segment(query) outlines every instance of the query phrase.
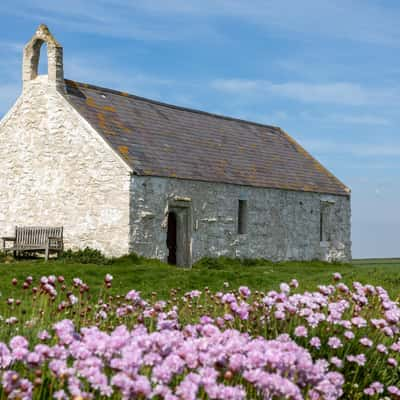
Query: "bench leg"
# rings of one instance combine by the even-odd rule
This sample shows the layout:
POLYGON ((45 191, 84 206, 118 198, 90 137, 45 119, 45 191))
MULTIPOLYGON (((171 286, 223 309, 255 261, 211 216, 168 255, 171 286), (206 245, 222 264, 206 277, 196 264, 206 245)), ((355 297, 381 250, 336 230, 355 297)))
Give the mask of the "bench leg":
POLYGON ((49 257, 49 246, 47 246, 45 250, 45 260, 48 261, 49 257))

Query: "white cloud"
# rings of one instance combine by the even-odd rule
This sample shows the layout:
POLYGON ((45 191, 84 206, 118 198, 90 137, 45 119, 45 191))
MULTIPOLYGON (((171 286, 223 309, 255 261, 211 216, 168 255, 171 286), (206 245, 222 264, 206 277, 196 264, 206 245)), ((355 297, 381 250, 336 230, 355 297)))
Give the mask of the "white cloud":
POLYGON ((373 104, 391 103, 400 101, 400 91, 392 88, 368 88, 356 83, 344 82, 320 83, 296 82, 273 83, 269 81, 261 80, 227 79, 219 79, 211 82, 211 86, 215 89, 224 92, 244 95, 259 96, 274 95, 308 103, 329 103, 342 105, 359 106, 373 104))
POLYGON ((371 125, 386 126, 391 125, 391 121, 386 118, 381 117, 374 115, 356 115, 334 114, 330 114, 325 118, 329 121, 336 123, 350 124, 361 125, 371 125))

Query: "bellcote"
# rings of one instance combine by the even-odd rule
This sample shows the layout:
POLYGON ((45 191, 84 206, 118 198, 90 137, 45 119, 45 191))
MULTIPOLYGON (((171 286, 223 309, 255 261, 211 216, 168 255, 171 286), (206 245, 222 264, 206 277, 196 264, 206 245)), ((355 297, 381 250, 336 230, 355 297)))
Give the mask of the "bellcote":
POLYGON ((64 92, 65 90, 64 74, 63 69, 63 49, 51 33, 46 25, 41 24, 38 28, 30 41, 26 45, 24 48, 23 57, 23 88, 25 88, 29 82, 35 79, 38 75, 38 69, 40 54, 40 50, 44 42, 47 46, 48 68, 48 83, 50 87, 54 87, 59 91, 64 92))

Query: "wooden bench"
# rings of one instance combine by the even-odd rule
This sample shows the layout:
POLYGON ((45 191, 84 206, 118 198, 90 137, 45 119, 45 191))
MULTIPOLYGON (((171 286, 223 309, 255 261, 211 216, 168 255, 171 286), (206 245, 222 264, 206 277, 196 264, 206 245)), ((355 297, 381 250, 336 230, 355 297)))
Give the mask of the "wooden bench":
POLYGON ((63 250, 63 227, 16 227, 14 237, 3 237, 3 249, 4 253, 13 252, 14 256, 18 256, 23 253, 29 253, 41 251, 45 251, 45 259, 48 260, 51 251, 57 252, 59 256, 63 250), (7 246, 6 242, 12 242, 13 246, 7 246))

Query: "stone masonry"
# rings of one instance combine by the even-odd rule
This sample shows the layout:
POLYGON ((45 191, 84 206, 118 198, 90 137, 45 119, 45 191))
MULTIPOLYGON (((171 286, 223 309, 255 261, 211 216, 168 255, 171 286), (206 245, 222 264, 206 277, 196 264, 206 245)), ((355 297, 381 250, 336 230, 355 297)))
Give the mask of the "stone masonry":
POLYGON ((236 185, 150 177, 134 177, 132 183, 131 224, 132 226, 130 248, 148 257, 154 257, 165 260, 167 256, 166 237, 166 222, 169 201, 177 199, 185 199, 191 209, 192 251, 192 262, 206 256, 214 257, 219 256, 250 258, 264 258, 276 261, 281 260, 304 260, 321 259, 329 261, 338 260, 347 260, 351 258, 350 225, 350 199, 346 197, 294 191, 247 187, 236 185), (248 200, 248 233, 240 235, 237 231, 238 215, 238 199, 248 200), (329 202, 330 211, 326 229, 330 236, 330 242, 320 241, 320 206, 325 202, 329 202))

